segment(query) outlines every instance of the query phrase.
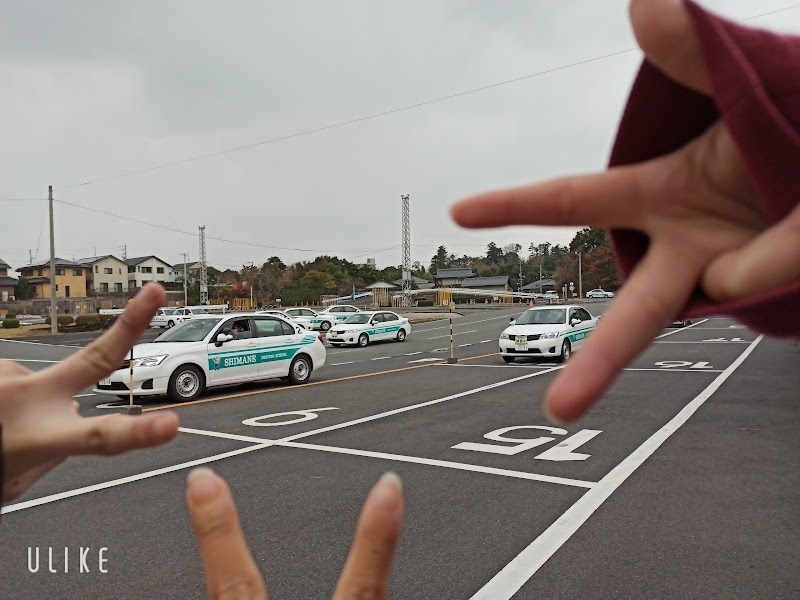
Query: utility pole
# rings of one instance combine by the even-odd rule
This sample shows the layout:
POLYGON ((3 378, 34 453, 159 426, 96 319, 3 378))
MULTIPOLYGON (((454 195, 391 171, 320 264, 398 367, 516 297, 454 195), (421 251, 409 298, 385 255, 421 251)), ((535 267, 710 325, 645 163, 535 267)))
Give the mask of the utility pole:
POLYGON ((409 205, 409 194, 401 195, 402 205, 402 251, 403 255, 402 276, 402 298, 403 306, 411 306, 411 285, 412 281, 411 268, 410 218, 409 205))
POLYGON ((33 250, 29 249, 29 264, 31 264, 32 266, 33 260, 33 256, 32 251, 33 250))
POLYGON ((205 305, 209 304, 208 291, 207 265, 206 258, 205 226, 199 226, 200 274, 200 304, 205 305))
POLYGON ((540 244, 539 247, 539 290, 541 294, 542 292, 542 251, 543 245, 540 244))
POLYGON ((187 267, 187 261, 188 253, 182 253, 184 260, 183 278, 184 298, 184 307, 188 305, 188 291, 187 282, 188 278, 187 267))
POLYGON ((522 272, 522 259, 520 255, 519 260, 519 281, 518 290, 521 294, 522 290, 523 277, 522 272))
POLYGON ((53 186, 48 186, 49 190, 48 197, 49 206, 50 262, 51 296, 50 300, 51 332, 54 335, 58 333, 56 290, 56 265, 55 254, 54 231, 53 193, 53 186))
POLYGON ((578 276, 579 281, 578 284, 579 298, 583 298, 582 287, 582 255, 580 252, 578 253, 579 265, 578 264, 579 270, 578 276))
POLYGON ((253 289, 255 280, 254 263, 253 261, 250 261, 250 298, 251 300, 250 309, 254 311, 254 293, 253 289))
POLYGON ((127 246, 125 245, 123 245, 122 250, 122 258, 124 262, 127 258, 127 246))

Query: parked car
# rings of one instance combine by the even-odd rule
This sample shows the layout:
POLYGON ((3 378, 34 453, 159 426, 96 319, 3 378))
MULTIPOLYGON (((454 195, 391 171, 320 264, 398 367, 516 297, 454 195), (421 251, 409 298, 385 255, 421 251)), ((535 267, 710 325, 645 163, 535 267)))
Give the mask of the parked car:
POLYGON ((334 325, 339 322, 343 321, 354 314, 361 312, 358 308, 348 305, 335 305, 318 312, 316 316, 311 318, 311 324, 314 329, 319 329, 326 332, 334 325))
POLYGON ((610 291, 606 291, 600 288, 590 290, 590 291, 586 293, 586 298, 611 298, 615 296, 615 293, 610 291))
MULTIPOLYGON (((284 378, 294 385, 309 382, 312 372, 325 365, 326 351, 321 335, 308 331, 278 315, 261 315, 254 313, 240 313, 235 315, 197 315, 164 332, 152 342, 133 346, 133 397, 166 395, 175 401, 189 401, 195 399, 207 388, 272 378, 284 378)), ((94 392, 128 398, 130 375, 128 358, 108 377, 98 383, 94 392)))
POLYGON ((281 316, 292 322, 296 323, 304 328, 309 330, 313 329, 310 318, 301 316, 294 316, 288 313, 287 311, 278 309, 267 309, 257 311, 258 314, 276 314, 281 316))
POLYGON ((343 322, 335 325, 327 332, 327 340, 333 346, 338 346, 346 344, 357 345, 363 347, 368 345, 371 341, 392 340, 403 342, 411 331, 409 320, 391 311, 376 311, 374 312, 360 312, 349 317, 343 322))
POLYGON ((160 308, 150 323, 150 327, 170 328, 177 324, 176 315, 176 309, 164 308, 160 308))
POLYGON ((509 325, 501 334, 499 340, 500 353, 504 362, 511 363, 520 357, 555 358, 562 362, 567 360, 573 350, 579 348, 585 339, 597 326, 598 320, 583 307, 574 305, 529 308, 516 320, 512 319, 509 325))

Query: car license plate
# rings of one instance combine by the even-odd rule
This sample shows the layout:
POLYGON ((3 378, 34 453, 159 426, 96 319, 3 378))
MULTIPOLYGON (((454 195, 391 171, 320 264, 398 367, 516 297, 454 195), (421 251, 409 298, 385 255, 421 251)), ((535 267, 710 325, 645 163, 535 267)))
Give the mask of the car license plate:
POLYGON ((528 351, 528 345, 527 336, 516 336, 515 341, 515 349, 518 351, 528 351))
POLYGON ((111 379, 109 378, 104 378, 99 381, 99 385, 111 385, 111 379))

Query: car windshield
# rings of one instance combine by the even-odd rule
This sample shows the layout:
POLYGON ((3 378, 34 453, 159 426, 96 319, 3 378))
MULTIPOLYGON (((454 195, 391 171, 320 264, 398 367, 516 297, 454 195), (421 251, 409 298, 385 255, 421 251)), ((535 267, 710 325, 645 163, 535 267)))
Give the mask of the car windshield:
POLYGON ((369 323, 372 315, 368 314, 355 314, 349 317, 343 322, 346 324, 364 324, 369 323))
POLYGON ((525 325, 529 324, 533 325, 548 324, 564 324, 566 320, 566 311, 562 308, 549 308, 545 309, 536 309, 528 310, 520 316, 516 323, 518 325, 525 325))
POLYGON ((195 314, 209 314, 207 310, 200 308, 198 309, 192 309, 192 313, 195 314))
POLYGON ((174 315, 176 312, 176 310, 174 309, 162 309, 162 313, 165 315, 174 315))
POLYGON ((221 319, 221 318, 208 318, 186 321, 170 329, 163 333, 154 340, 154 343, 173 342, 193 342, 202 341, 214 327, 216 327, 221 319))

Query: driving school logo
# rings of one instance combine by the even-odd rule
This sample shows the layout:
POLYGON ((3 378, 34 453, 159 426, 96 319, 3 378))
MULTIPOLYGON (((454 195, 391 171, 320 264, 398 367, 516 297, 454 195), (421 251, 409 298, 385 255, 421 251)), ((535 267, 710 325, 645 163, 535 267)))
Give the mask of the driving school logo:
POLYGON ((216 372, 220 369, 221 362, 221 358, 219 357, 214 357, 213 360, 213 367, 216 372))

